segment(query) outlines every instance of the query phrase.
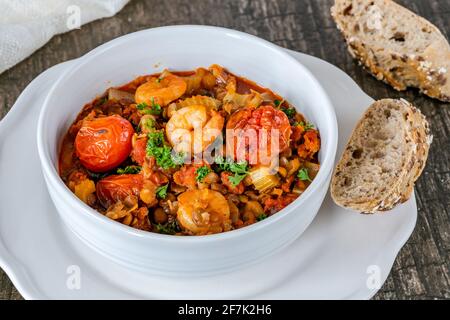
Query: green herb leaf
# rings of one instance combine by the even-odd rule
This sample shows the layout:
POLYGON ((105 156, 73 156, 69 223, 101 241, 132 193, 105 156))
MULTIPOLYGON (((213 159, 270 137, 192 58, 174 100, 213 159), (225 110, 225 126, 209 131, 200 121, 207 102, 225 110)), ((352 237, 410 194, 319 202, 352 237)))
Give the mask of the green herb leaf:
POLYGON ((165 224, 156 224, 155 226, 157 230, 159 233, 172 235, 177 233, 181 231, 181 230, 176 221, 177 220, 172 220, 174 221, 168 222, 165 224))
POLYGON ((221 156, 219 156, 215 158, 215 162, 218 166, 221 171, 230 171, 234 173, 247 173, 247 165, 248 165, 246 161, 234 162, 233 160, 229 159, 225 159, 221 156))
POLYGON ((233 175, 235 176, 229 176, 229 180, 233 186, 237 186, 245 177, 248 173, 248 165, 246 161, 242 161, 237 163, 232 161, 231 159, 226 159, 226 161, 223 157, 219 156, 220 157, 216 157, 215 162, 218 166, 221 171, 229 171, 235 174, 233 175))
POLYGON ((145 110, 148 106, 147 103, 143 102, 138 104, 137 103, 136 108, 141 111, 145 110))
POLYGON ((229 176, 228 178, 232 185, 235 187, 247 176, 247 173, 243 174, 238 174, 236 172, 234 176, 229 176))
POLYGON ((214 161, 218 166, 220 170, 221 171, 225 171, 229 170, 229 162, 225 160, 222 156, 217 156, 214 161))
POLYGON ((183 163, 184 157, 180 153, 176 154, 172 154, 172 149, 164 143, 164 136, 163 132, 159 131, 155 131, 148 134, 148 139, 146 148, 146 152, 148 156, 154 157, 157 163, 161 168, 166 169, 172 168, 183 163))
POLYGON ((162 198, 160 199, 165 199, 167 195, 167 192, 169 184, 166 184, 166 185, 158 187, 156 190, 156 193, 157 197, 162 198))
POLYGON ((313 129, 314 129, 314 125, 312 123, 306 122, 306 123, 302 121, 300 122, 298 122, 294 123, 295 126, 299 126, 304 127, 302 128, 306 131, 313 129))
POLYGON ((162 112, 162 107, 158 104, 154 102, 154 98, 152 96, 151 101, 152 102, 151 106, 148 106, 148 104, 144 102, 137 104, 136 107, 139 111, 143 114, 160 115, 162 112))
POLYGON ((139 130, 143 130, 150 131, 155 128, 155 121, 154 119, 149 117, 143 120, 139 123, 139 130))
POLYGON ((148 134, 148 138, 147 147, 162 147, 164 144, 164 135, 162 131, 155 131, 148 134))
POLYGON ((131 166, 127 166, 124 168, 118 168, 117 170, 117 174, 136 174, 140 172, 141 171, 141 167, 139 166, 133 165, 131 166))
POLYGON ((296 112, 297 111, 293 108, 281 108, 281 112, 282 110, 290 120, 291 119, 295 116, 296 112))
POLYGON ((282 101, 278 100, 274 100, 275 107, 279 107, 282 103, 282 101))
POLYGON ((151 98, 152 106, 151 110, 153 113, 151 114, 158 115, 162 113, 162 109, 161 105, 160 105, 156 103, 155 104, 154 97, 151 98))
POLYGON ((175 165, 182 165, 184 163, 186 156, 187 155, 183 152, 180 152, 176 153, 172 153, 171 156, 172 160, 175 165))
POLYGON ((210 168, 206 166, 202 166, 202 167, 197 168, 195 172, 196 174, 196 180, 200 182, 202 182, 205 177, 211 172, 211 170, 210 168))
POLYGON ((258 215, 256 219, 258 220, 256 221, 261 221, 267 218, 268 217, 267 214, 264 213, 260 214, 259 217, 258 215))
POLYGON ((166 169, 172 168, 176 166, 177 165, 173 162, 171 148, 167 146, 162 146, 164 147, 156 147, 149 149, 147 149, 147 153, 151 156, 155 157, 157 163, 161 168, 166 169))
POLYGON ((312 182, 311 178, 309 177, 308 170, 305 168, 303 168, 298 171, 297 176, 300 180, 304 181, 308 181, 312 182))
POLYGON ((87 172, 90 178, 98 180, 100 180, 107 176, 109 174, 107 173, 95 173, 88 170, 87 171, 87 172))
POLYGON ((230 163, 230 171, 237 174, 245 174, 248 172, 247 169, 247 162, 245 161, 240 161, 242 162, 234 163, 235 162, 230 163))

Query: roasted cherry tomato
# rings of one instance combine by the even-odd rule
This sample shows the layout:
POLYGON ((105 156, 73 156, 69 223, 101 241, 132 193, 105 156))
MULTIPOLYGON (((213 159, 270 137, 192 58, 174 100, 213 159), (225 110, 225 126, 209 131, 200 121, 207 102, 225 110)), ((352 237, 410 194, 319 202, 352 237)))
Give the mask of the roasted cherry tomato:
POLYGON ((75 139, 75 146, 76 154, 83 165, 88 169, 94 172, 106 172, 120 165, 130 154, 132 146, 132 137, 134 133, 133 127, 129 121, 117 115, 99 118, 84 122, 75 139))
POLYGON ((119 201, 122 201, 129 196, 139 196, 139 193, 143 186, 143 176, 140 174, 124 174, 120 175, 112 175, 98 181, 96 187, 96 193, 99 200, 102 205, 106 208, 119 201))
POLYGON ((249 108, 245 108, 237 111, 231 115, 227 123, 227 129, 238 130, 243 130, 239 133, 235 133, 234 137, 234 154, 236 159, 243 154, 247 160, 251 159, 252 155, 258 155, 258 163, 267 157, 271 157, 276 155, 286 149, 289 145, 289 141, 291 133, 291 129, 289 121, 285 113, 271 106, 267 105, 255 109, 249 108), (271 148, 272 140, 272 130, 278 130, 279 142, 274 144, 274 149, 271 148))

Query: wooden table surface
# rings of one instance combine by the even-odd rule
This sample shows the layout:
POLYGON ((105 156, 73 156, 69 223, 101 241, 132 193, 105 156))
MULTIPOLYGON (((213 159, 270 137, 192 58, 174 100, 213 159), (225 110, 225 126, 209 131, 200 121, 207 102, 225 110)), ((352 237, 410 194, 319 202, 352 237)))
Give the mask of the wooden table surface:
MULTIPOLYGON (((345 45, 329 14, 333 0, 238 0, 234 1, 214 0, 185 0, 143 1, 133 0, 115 16, 90 23, 70 32, 57 36, 27 59, 0 75, 0 119, 6 114, 27 84, 46 69, 61 62, 79 57, 99 45, 124 34, 143 29, 165 25, 188 24, 217 25, 239 30, 262 37, 279 45, 324 59, 344 70, 374 99, 389 97, 403 97, 418 106, 431 122, 434 139, 426 168, 416 186, 417 203, 419 208, 417 225, 411 237, 398 255, 390 275, 375 299, 450 299, 450 222, 450 104, 444 104, 420 95, 415 90, 399 93, 382 83, 377 81, 360 68, 347 53, 345 45)), ((398 0, 404 5, 428 19, 440 28, 446 37, 450 39, 450 0, 398 0)), ((0 269, 0 299, 21 299, 20 295, 4 273, 0 269)))

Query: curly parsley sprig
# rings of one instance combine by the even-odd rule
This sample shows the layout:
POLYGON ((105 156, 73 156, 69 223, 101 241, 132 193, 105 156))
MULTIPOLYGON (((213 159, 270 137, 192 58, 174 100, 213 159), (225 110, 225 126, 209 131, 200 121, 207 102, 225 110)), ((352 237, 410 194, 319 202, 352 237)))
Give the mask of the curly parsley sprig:
POLYGON ((118 168, 117 170, 117 174, 136 174, 140 172, 141 171, 141 167, 140 166, 132 165, 131 166, 127 166, 124 168, 118 168))
POLYGON ((211 169, 207 166, 203 166, 198 168, 197 168, 195 172, 196 176, 196 180, 199 182, 202 182, 207 175, 211 172, 211 169))
POLYGON ((177 233, 181 231, 181 230, 176 220, 173 220, 173 221, 165 223, 166 224, 155 224, 155 225, 157 232, 158 232, 162 234, 167 234, 172 235, 177 233))
POLYGON ((222 171, 228 171, 234 174, 234 176, 229 176, 228 178, 232 185, 236 186, 247 176, 248 172, 248 163, 245 161, 235 162, 230 159, 225 159, 221 156, 219 156, 215 158, 215 162, 218 166, 218 168, 222 171))
POLYGON ((159 131, 155 131, 148 134, 148 139, 146 148, 146 152, 148 156, 154 157, 157 163, 162 169, 166 169, 173 168, 177 166, 182 164, 184 160, 184 154, 180 153, 173 153, 171 148, 165 144, 163 132, 159 131))
POLYGON ((307 131, 315 128, 313 124, 309 122, 305 122, 301 121, 302 122, 298 122, 294 123, 294 126, 299 126, 303 127, 304 130, 307 131))
POLYGON ((156 189, 156 193, 157 197, 161 199, 165 199, 167 195, 167 192, 169 184, 168 184, 161 186, 156 189))
POLYGON ((312 180, 309 176, 307 168, 303 168, 298 171, 297 176, 301 181, 307 181, 312 182, 312 180))
POLYGON ((136 107, 142 114, 159 115, 162 113, 162 108, 160 104, 155 103, 153 96, 151 99, 151 104, 150 106, 145 102, 140 103, 136 105, 136 107))

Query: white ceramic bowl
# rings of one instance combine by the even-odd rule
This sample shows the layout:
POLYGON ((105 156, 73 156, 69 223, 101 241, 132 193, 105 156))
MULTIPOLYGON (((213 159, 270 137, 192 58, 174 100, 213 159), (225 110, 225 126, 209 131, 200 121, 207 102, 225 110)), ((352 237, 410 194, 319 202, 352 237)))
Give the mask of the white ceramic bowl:
POLYGON ((102 254, 128 267, 154 274, 173 276, 204 275, 226 272, 256 262, 289 244, 302 234, 314 218, 327 192, 337 147, 337 125, 334 110, 326 94, 318 82, 307 69, 280 48, 266 41, 247 34, 222 28, 199 26, 174 26, 144 30, 115 39, 93 50, 81 58, 55 82, 46 99, 40 115, 37 134, 38 150, 44 177, 51 197, 63 221, 82 241, 102 254), (223 65, 232 72, 252 80, 281 94, 319 128, 322 142, 319 158, 322 165, 319 173, 304 194, 283 210, 264 220, 248 227, 220 234, 204 236, 180 237, 140 231, 108 219, 80 201, 65 185, 58 175, 57 168, 59 148, 62 138, 84 104, 88 102, 111 86, 123 84, 139 75, 157 72, 165 68, 176 70, 190 70, 214 63, 223 65))

